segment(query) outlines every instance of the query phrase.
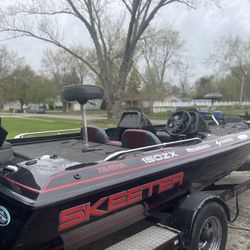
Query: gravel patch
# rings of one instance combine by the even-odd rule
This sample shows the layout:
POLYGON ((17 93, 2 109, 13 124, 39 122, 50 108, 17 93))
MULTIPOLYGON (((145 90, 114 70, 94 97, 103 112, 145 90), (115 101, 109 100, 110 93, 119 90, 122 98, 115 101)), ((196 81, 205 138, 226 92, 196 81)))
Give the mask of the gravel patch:
MULTIPOLYGON (((233 223, 229 223, 229 232, 228 237, 227 250, 250 250, 250 190, 247 191, 239 195, 239 203, 240 211, 239 216, 235 222, 233 223)), ((230 208, 231 212, 232 219, 235 215, 235 198, 227 202, 230 208)), ((245 176, 243 177, 249 176, 250 179, 250 172, 241 172, 245 176)))

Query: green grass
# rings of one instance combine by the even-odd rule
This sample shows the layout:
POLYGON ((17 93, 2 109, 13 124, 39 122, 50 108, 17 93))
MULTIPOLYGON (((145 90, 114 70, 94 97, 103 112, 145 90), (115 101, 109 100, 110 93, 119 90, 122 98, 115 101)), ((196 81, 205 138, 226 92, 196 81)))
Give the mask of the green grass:
POLYGON ((168 121, 166 120, 170 117, 171 113, 172 112, 163 112, 159 113, 155 113, 147 115, 150 120, 161 120, 168 121))
MULTIPOLYGON (((77 115, 81 115, 81 111, 73 111, 65 112, 61 109, 57 109, 55 110, 46 110, 46 113, 49 114, 62 114, 77 115)), ((94 109, 88 109, 87 112, 88 115, 106 115, 107 113, 107 111, 106 110, 94 109)))
MULTIPOLYGON (((9 132, 8 138, 12 138, 17 135, 23 133, 44 131, 65 129, 80 128, 81 124, 80 120, 63 119, 57 118, 36 116, 22 117, 15 117, 11 115, 10 116, 2 118, 2 124, 5 129, 9 132)), ((97 119, 95 120, 88 120, 88 124, 95 125, 104 128, 113 127, 118 124, 118 120, 97 119)), ((246 110, 250 113, 250 111, 248 108, 219 108, 216 110, 222 110, 225 114, 238 115, 243 115, 246 110)), ((150 120, 161 120, 167 121, 170 115, 170 112, 160 113, 152 114, 148 115, 150 120)), ((90 114, 95 115, 99 115, 101 110, 91 110, 90 114)), ((106 111, 101 111, 101 114, 106 114, 106 111)), ((89 110, 87 114, 89 115, 89 110)))
POLYGON ((117 126, 117 125, 119 121, 118 120, 114 120, 100 119, 96 120, 92 119, 94 120, 90 120, 89 119, 88 124, 93 125, 94 125, 104 128, 112 127, 117 126))
POLYGON ((218 107, 217 110, 221 111, 225 114, 232 115, 244 115, 246 111, 247 112, 250 113, 250 108, 248 107, 231 108, 222 107, 218 107))
MULTIPOLYGON (((69 129, 76 128, 80 128, 81 124, 81 121, 77 120, 61 119, 57 118, 41 117, 3 117, 2 120, 2 125, 8 132, 8 139, 12 138, 21 133, 36 132, 52 130, 69 129)), ((89 120, 88 123, 94 125, 105 128, 115 126, 118 122, 114 120, 89 120)))

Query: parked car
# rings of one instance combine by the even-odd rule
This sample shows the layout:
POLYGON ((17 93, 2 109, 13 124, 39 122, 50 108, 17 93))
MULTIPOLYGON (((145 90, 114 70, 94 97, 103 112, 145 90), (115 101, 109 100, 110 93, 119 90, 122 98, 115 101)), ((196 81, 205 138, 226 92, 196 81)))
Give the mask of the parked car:
POLYGON ((25 111, 26 113, 30 113, 39 114, 45 113, 45 106, 41 105, 30 105, 30 107, 29 105, 25 111))

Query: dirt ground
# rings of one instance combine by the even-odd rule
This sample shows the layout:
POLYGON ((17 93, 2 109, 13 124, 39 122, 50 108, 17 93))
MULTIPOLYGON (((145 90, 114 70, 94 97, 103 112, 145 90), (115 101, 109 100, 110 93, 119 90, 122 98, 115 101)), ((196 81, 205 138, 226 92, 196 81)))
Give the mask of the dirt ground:
MULTIPOLYGON (((239 203, 240 211, 238 219, 233 223, 229 223, 229 233, 228 237, 227 250, 250 250, 250 190, 247 191, 239 195, 239 203), (231 228, 234 227, 236 228, 231 228)), ((239 179, 250 179, 250 172, 234 172, 230 177, 229 175, 228 180, 239 179)), ((234 208, 236 207, 235 198, 228 202, 231 212, 231 217, 234 218, 236 209, 234 208)))

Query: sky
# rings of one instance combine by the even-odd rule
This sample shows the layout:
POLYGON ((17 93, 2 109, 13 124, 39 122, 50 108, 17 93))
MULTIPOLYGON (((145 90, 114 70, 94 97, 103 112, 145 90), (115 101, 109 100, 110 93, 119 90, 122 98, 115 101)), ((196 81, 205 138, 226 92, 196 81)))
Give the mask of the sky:
MULTIPOLYGON (((221 8, 213 7, 208 8, 204 7, 193 10, 181 5, 172 4, 164 8, 158 14, 155 21, 163 27, 168 24, 172 25, 173 28, 179 31, 181 36, 186 43, 187 50, 191 56, 192 60, 190 58, 193 71, 193 76, 196 80, 199 77, 212 73, 211 69, 204 63, 213 47, 214 42, 221 36, 230 35, 234 36, 237 35, 243 38, 247 38, 250 34, 250 0, 224 0, 221 8)), ((21 56, 25 57, 27 62, 35 69, 39 69, 41 61, 42 54, 44 50, 50 46, 46 43, 42 42, 32 38, 20 38, 4 42, 10 50, 15 51, 21 56)), ((86 46, 91 46, 91 42, 87 33, 87 32, 80 27, 77 22, 62 19, 61 22, 65 29, 65 34, 68 41, 83 41, 86 46)))

